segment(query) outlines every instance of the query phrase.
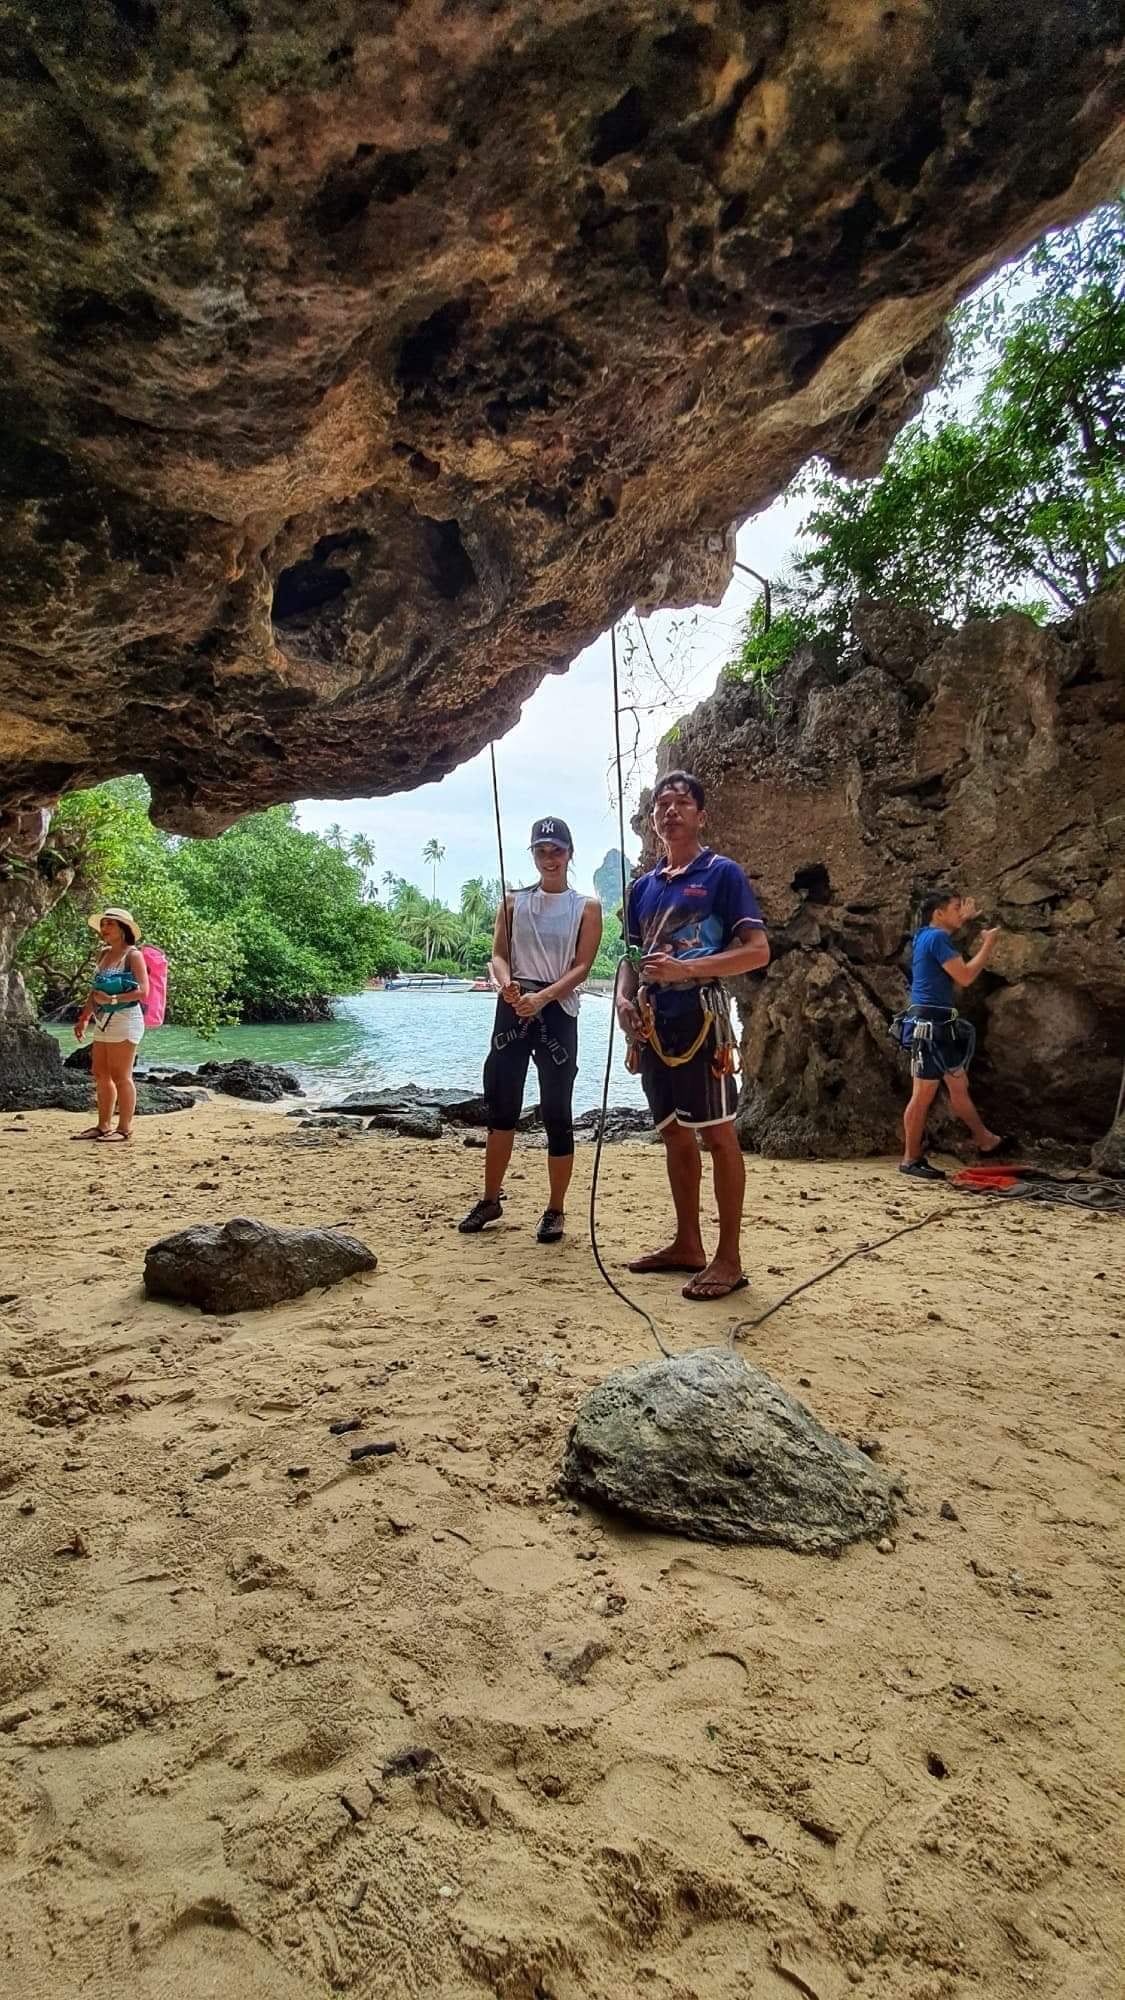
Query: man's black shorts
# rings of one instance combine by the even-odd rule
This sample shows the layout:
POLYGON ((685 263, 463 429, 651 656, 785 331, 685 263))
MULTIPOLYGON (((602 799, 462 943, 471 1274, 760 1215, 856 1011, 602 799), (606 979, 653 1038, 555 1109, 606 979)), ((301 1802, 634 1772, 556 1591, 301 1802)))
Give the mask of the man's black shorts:
POLYGON ((914 1077, 929 1081, 939 1081, 948 1074, 966 1071, 970 1066, 975 1049, 976 1033, 971 1022, 946 1010, 918 1006, 910 1009, 911 1016, 917 1021, 928 1023, 930 1031, 923 1039, 915 1029, 910 1045, 911 1071, 914 1077))
MULTIPOLYGON (((641 1043, 641 1081, 655 1126, 661 1130, 675 1121, 694 1130, 734 1120, 739 1096, 737 1079, 731 1074, 716 1075, 715 1066, 721 1043, 714 1023, 700 1049, 687 1062, 677 1066, 666 1065, 649 1043, 641 1043)), ((670 1055, 690 1048, 703 1022, 702 1010, 692 1009, 672 1026, 660 1023, 659 1029, 662 1046, 670 1055)))

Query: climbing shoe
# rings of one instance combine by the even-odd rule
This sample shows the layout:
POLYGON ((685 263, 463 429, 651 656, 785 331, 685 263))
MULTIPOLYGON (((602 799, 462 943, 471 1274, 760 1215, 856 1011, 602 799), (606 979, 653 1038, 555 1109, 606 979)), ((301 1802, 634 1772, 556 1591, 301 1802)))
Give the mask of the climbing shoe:
POLYGON ((495 1199, 483 1198, 477 1201, 472 1208, 458 1224, 459 1233, 479 1233, 487 1225, 502 1219, 502 1197, 495 1199))
POLYGON ((916 1161, 901 1164, 898 1171, 905 1176, 930 1182, 944 1182, 947 1178, 944 1172, 932 1166, 924 1157, 916 1161))
POLYGON ((537 1241, 541 1243, 557 1242, 563 1238, 565 1222, 564 1212, 548 1207, 544 1212, 536 1232, 537 1241))

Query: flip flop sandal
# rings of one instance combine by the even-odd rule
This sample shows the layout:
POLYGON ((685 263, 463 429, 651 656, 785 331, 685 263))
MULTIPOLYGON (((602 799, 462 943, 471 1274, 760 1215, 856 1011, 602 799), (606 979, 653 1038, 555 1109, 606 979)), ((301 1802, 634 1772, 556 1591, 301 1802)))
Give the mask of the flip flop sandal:
POLYGON ((79 1133, 70 1135, 72 1142, 81 1141, 91 1141, 101 1139, 109 1135, 96 1125, 79 1133))
POLYGON ((116 1131, 98 1132, 96 1139, 96 1143, 131 1143, 131 1136, 116 1131))
POLYGON ((709 1303, 720 1301, 745 1288, 749 1288, 750 1281, 747 1276, 743 1275, 736 1280, 720 1289, 695 1290, 690 1285, 682 1288, 682 1296, 690 1302, 709 1303))

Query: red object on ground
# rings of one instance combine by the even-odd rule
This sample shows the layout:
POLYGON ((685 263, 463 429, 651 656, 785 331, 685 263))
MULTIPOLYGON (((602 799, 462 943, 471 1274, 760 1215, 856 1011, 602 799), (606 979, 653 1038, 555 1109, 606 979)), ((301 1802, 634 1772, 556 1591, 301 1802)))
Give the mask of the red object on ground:
POLYGON ((952 1177, 952 1186, 969 1192, 1009 1191, 1019 1184, 1022 1170, 1017 1166, 984 1166, 965 1167, 952 1177))

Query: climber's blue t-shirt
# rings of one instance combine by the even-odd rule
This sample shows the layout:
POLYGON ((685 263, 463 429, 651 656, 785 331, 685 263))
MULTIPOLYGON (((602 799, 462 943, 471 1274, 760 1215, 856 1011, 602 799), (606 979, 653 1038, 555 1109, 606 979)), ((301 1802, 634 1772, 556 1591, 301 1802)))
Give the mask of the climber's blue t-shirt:
POLYGON ((947 962, 958 955, 958 949, 946 931, 936 926, 926 926, 915 935, 913 946, 911 1004, 948 1008, 954 1006, 955 982, 943 968, 947 962))
MULTIPOLYGON (((704 847, 688 866, 669 875, 665 861, 629 885, 626 924, 627 942, 646 953, 665 952, 679 958, 703 959, 730 948, 743 928, 765 929, 756 897, 740 865, 704 847)), ((646 994, 660 1018, 669 1018, 699 1009, 699 986, 687 984, 649 987, 646 994)))

